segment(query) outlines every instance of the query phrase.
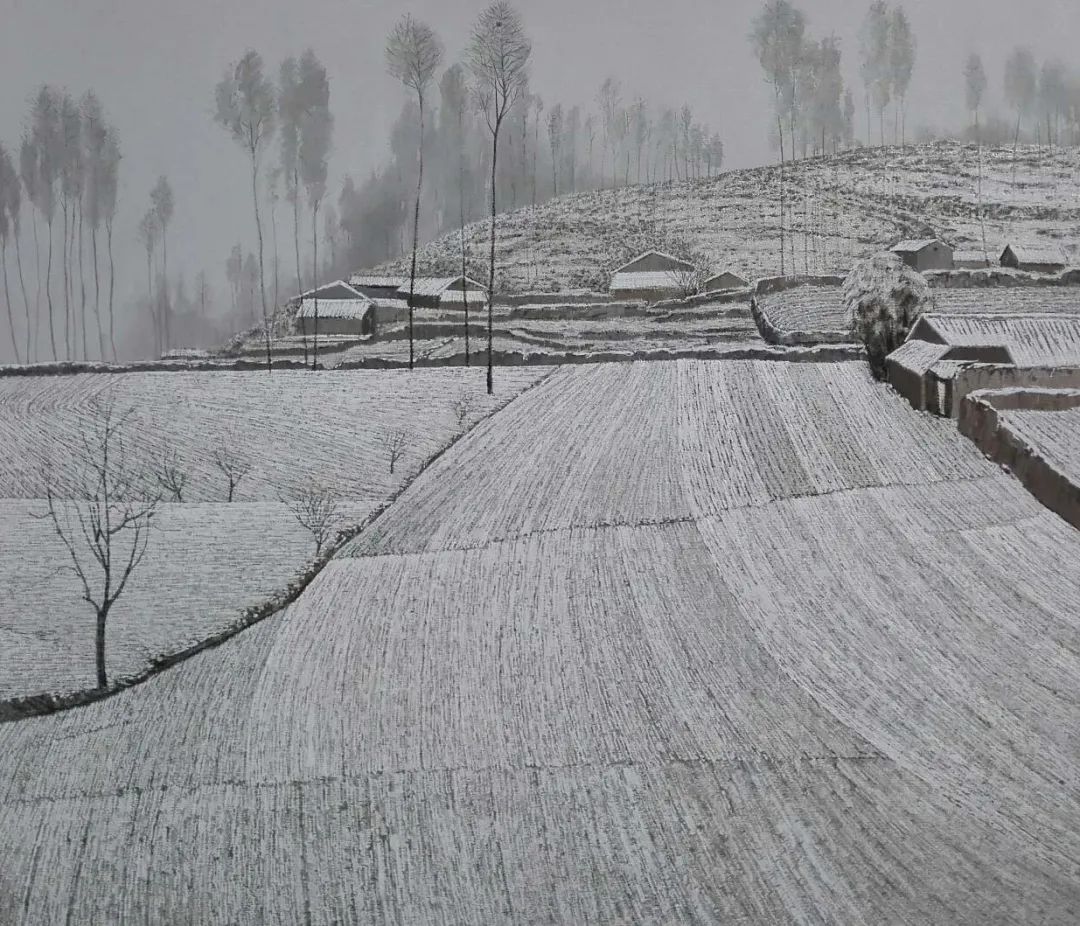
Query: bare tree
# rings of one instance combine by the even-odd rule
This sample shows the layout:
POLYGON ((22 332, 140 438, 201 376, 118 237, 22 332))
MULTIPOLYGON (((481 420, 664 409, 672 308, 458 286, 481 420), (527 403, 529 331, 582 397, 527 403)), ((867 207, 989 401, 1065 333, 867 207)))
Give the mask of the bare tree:
MULTIPOLYGON (((293 217, 294 245, 297 291, 297 298, 301 297, 304 291, 302 280, 302 268, 300 252, 300 234, 299 207, 301 182, 299 154, 300 148, 300 127, 303 116, 304 104, 301 94, 298 65, 295 58, 289 57, 280 65, 278 96, 278 113, 281 129, 281 140, 280 167, 284 180, 285 197, 292 207, 293 217)), ((300 325, 305 366, 308 361, 308 348, 306 328, 300 325)))
POLYGON ((159 321, 155 306, 153 279, 153 256, 155 252, 158 233, 157 218, 152 208, 144 214, 138 228, 138 238, 144 249, 146 256, 147 278, 147 305, 151 318, 156 352, 160 354, 161 342, 159 321))
POLYGON ((560 154, 564 131, 564 116, 562 104, 555 104, 549 112, 548 117, 548 130, 552 161, 553 191, 553 196, 558 197, 558 173, 560 154))
POLYGON ((187 472, 183 468, 182 462, 176 450, 167 443, 163 448, 153 475, 160 489, 167 494, 172 502, 183 503, 183 492, 188 480, 187 472))
POLYGON ((1035 101, 1037 90, 1037 76, 1035 60, 1031 51, 1027 48, 1017 47, 1006 61, 1004 80, 1005 99, 1016 111, 1017 115, 1013 149, 1014 171, 1022 118, 1035 101))
POLYGON ((171 186, 166 176, 160 176, 151 194, 152 209, 160 235, 163 266, 162 272, 163 278, 161 310, 161 320, 164 351, 170 350, 172 346, 171 339, 168 265, 167 234, 174 210, 174 198, 171 186))
POLYGON ((131 576, 143 561, 159 501, 158 497, 148 492, 143 480, 126 456, 124 441, 126 414, 117 414, 110 398, 93 404, 94 423, 91 435, 83 434, 81 446, 76 452, 77 471, 70 487, 62 487, 60 480, 48 469, 43 476, 48 508, 46 514, 70 558, 72 570, 81 583, 84 600, 94 609, 96 617, 95 654, 98 689, 108 688, 106 665, 106 632, 109 612, 126 589, 131 576), (61 491, 69 501, 66 505, 60 496, 61 491))
POLYGON ((425 95, 432 79, 443 58, 443 46, 436 34, 428 25, 406 14, 394 26, 387 41, 386 56, 389 73, 416 94, 419 109, 418 174, 413 223, 413 234, 409 298, 409 369, 413 369, 414 357, 413 322, 420 211, 424 169, 425 95))
POLYGON ((496 199, 496 186, 499 134, 506 115, 527 87, 531 45, 526 36, 520 16, 505 0, 500 0, 483 11, 474 27, 468 50, 468 65, 473 78, 475 97, 492 137, 491 180, 491 220, 488 301, 488 338, 486 383, 488 395, 493 392, 493 303, 495 291, 496 199))
POLYGON ((893 95, 897 101, 894 116, 894 144, 896 140, 896 121, 900 122, 899 140, 902 146, 906 145, 906 99, 912 76, 916 55, 916 40, 909 20, 903 7, 898 5, 892 11, 888 29, 889 64, 893 95))
POLYGON ((977 194, 984 260, 989 260, 987 245, 982 197, 982 158, 979 113, 987 86, 987 77, 980 56, 974 53, 969 56, 964 68, 964 73, 967 109, 973 114, 978 158, 978 181, 977 194))
POLYGON ((239 449, 239 439, 234 435, 225 435, 219 442, 212 452, 211 458, 214 465, 223 475, 227 482, 227 502, 233 502, 236 490, 242 480, 251 472, 252 464, 246 454, 239 449))
POLYGON ((462 391, 459 395, 453 407, 453 411, 457 426, 459 431, 463 430, 474 406, 473 398, 470 392, 462 391))
POLYGON ((109 288, 108 305, 110 346, 113 362, 117 360, 115 333, 114 302, 115 296, 115 264, 113 254, 113 230, 117 207, 119 176, 119 167, 121 156, 116 129, 108 125, 102 156, 99 194, 101 211, 106 230, 107 246, 109 265, 109 288))
MULTIPOLYGON (((793 109, 795 75, 802 48, 805 26, 805 16, 787 0, 767 0, 765 7, 755 20, 751 34, 751 40, 763 71, 774 92, 774 105, 780 149, 780 274, 786 276, 785 251, 785 224, 786 212, 784 146, 784 116, 793 109)), ((791 152, 794 156, 794 137, 789 139, 791 152)))
MULTIPOLYGON (((883 148, 885 143, 884 124, 884 113, 890 100, 893 83, 892 69, 890 13, 885 0, 875 0, 869 8, 860 33, 862 58, 862 74, 866 89, 868 112, 871 101, 878 115, 880 144, 883 148)), ((871 133, 868 120, 868 145, 871 133)))
POLYGON ((327 541, 331 539, 337 531, 340 521, 338 501, 333 491, 326 486, 312 485, 301 489, 293 493, 292 497, 285 501, 299 524, 311 533, 315 542, 315 558, 319 557, 327 541))
POLYGON ((16 363, 21 363, 19 343, 16 333, 7 269, 7 251, 8 239, 16 225, 20 199, 19 180, 9 153, 0 142, 0 275, 2 279, 11 341, 16 363))
MULTIPOLYGON (((466 208, 465 180, 466 176, 466 115, 468 107, 468 91, 466 85, 464 71, 460 64, 456 64, 447 69, 441 82, 441 89, 445 112, 452 114, 456 118, 453 124, 454 142, 458 155, 459 230, 461 265, 461 271, 463 278, 468 276, 467 262, 468 254, 465 230, 466 208)), ((469 318, 468 285, 463 288, 465 347, 465 366, 471 366, 469 318)))
POLYGON ((383 432, 379 440, 388 458, 390 475, 394 475, 396 464, 404 454, 408 440, 407 435, 403 430, 383 432))
POLYGON ((262 57, 256 52, 249 49, 234 67, 230 68, 216 88, 216 120, 227 129, 235 141, 245 149, 251 161, 253 201, 258 242, 259 278, 266 347, 267 370, 272 371, 271 332, 266 299, 264 262, 264 244, 259 204, 258 181, 260 158, 274 131, 276 110, 273 86, 264 76, 262 57))
POLYGON ((60 129, 60 96, 51 86, 43 85, 33 101, 31 116, 31 142, 37 152, 37 164, 34 204, 42 214, 47 226, 48 242, 45 284, 51 353, 55 361, 59 356, 56 344, 54 308, 51 283, 54 243, 54 225, 56 206, 56 186, 60 168, 62 140, 60 129))
MULTIPOLYGON (((313 258, 313 273, 318 274, 318 211, 325 196, 333 121, 329 108, 330 88, 326 70, 309 48, 302 56, 299 65, 299 91, 301 104, 299 157, 300 173, 312 214, 313 258)), ((312 369, 318 364, 318 279, 314 278, 314 313, 312 369)))

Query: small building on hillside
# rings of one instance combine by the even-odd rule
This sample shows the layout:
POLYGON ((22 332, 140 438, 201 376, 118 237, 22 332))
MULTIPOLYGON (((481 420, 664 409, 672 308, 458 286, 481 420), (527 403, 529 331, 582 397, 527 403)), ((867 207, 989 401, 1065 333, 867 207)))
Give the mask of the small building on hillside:
POLYGON ((668 254, 653 250, 645 253, 613 271, 608 293, 616 300, 655 302, 683 297, 693 290, 693 279, 696 269, 691 263, 668 254))
POLYGON ((703 291, 707 293, 742 289, 749 286, 749 282, 731 271, 725 271, 714 275, 705 281, 703 287, 703 291))
POLYGON ((941 415, 955 417, 961 400, 972 379, 971 374, 987 365, 1005 366, 1037 372, 1067 367, 1080 367, 1080 314, 958 314, 926 313, 917 320, 904 344, 886 358, 889 383, 916 407, 941 415))
POLYGON ((1036 273, 1061 273, 1069 263, 1064 252, 1060 247, 1043 245, 1035 246, 1010 244, 1005 247, 1000 256, 1001 267, 1036 273))
POLYGON ((404 277, 360 273, 352 275, 349 280, 349 285, 371 299, 394 299, 400 287, 408 282, 404 277))
POLYGON ((410 279, 406 278, 395 294, 395 298, 408 301, 410 294, 410 286, 413 290, 413 308, 462 308, 466 292, 470 305, 478 305, 486 303, 486 288, 479 282, 464 276, 438 278, 417 277, 414 284, 410 279))
POLYGON ((929 239, 905 240, 900 242, 891 248, 891 252, 899 256, 906 265, 919 272, 934 270, 948 270, 953 269, 953 250, 950 246, 939 239, 929 239))
POLYGON ((374 335, 376 330, 375 304, 372 300, 344 281, 337 281, 302 294, 296 316, 296 328, 305 335, 312 336, 316 330, 316 313, 318 318, 317 325, 318 333, 324 335, 374 335))
POLYGON ((992 262, 982 250, 970 249, 954 251, 953 258, 953 269, 964 270, 986 269, 992 266, 992 262))

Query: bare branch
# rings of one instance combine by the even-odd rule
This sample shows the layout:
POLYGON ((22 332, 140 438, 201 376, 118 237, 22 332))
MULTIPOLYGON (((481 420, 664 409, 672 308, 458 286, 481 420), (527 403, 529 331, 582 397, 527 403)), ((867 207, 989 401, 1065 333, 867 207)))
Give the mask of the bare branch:
POLYGON ((311 533, 315 542, 315 557, 320 555, 326 542, 334 535, 340 522, 338 501, 331 489, 316 484, 299 490, 289 499, 285 501, 299 524, 311 533))

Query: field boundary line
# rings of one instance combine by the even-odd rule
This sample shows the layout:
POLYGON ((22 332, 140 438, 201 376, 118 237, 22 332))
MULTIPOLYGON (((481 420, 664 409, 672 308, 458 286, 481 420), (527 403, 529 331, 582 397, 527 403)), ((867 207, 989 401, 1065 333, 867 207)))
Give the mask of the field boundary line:
POLYGON ((480 425, 504 409, 518 398, 555 375, 559 367, 554 368, 479 418, 471 425, 451 437, 450 441, 425 460, 415 474, 367 515, 360 524, 342 529, 307 569, 289 583, 287 587, 260 604, 243 609, 238 619, 206 638, 173 653, 152 658, 148 666, 133 674, 122 677, 103 689, 90 689, 62 694, 39 693, 0 700, 0 724, 15 722, 33 717, 39 717, 103 701, 131 688, 135 687, 205 651, 216 648, 248 629, 285 610, 301 596, 339 552, 386 512, 423 473, 453 446, 480 425))

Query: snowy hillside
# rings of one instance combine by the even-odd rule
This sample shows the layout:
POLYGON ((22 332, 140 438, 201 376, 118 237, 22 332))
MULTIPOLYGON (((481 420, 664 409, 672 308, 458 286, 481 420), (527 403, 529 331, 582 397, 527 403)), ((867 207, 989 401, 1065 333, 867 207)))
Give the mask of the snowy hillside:
MULTIPOLYGON (((634 250, 679 238, 708 257, 713 270, 730 269, 748 278, 780 273, 780 168, 775 166, 726 173, 716 178, 665 185, 640 186, 568 196, 499 217, 497 249, 499 288, 509 292, 606 286, 607 274, 634 250)), ((827 273, 848 270, 853 260, 909 236, 940 235, 960 249, 982 249, 978 202, 979 162, 976 147, 953 144, 857 150, 831 158, 810 159, 785 167, 787 214, 787 272, 827 273)), ((1055 239, 1075 257, 1080 238, 1080 152, 1022 147, 1014 160, 1012 149, 984 149, 982 182, 987 250, 995 257, 1007 241, 1038 243, 1055 239)), ((425 273, 460 267, 459 235, 455 232, 423 247, 419 262, 425 273)), ((466 228, 471 267, 483 265, 489 225, 482 221, 466 228)), ((404 273, 404 260, 384 266, 386 270, 404 273)))

